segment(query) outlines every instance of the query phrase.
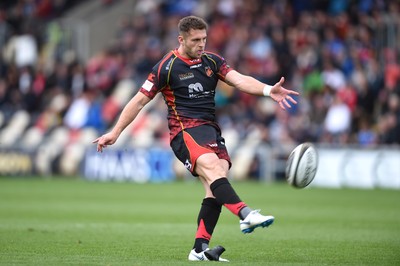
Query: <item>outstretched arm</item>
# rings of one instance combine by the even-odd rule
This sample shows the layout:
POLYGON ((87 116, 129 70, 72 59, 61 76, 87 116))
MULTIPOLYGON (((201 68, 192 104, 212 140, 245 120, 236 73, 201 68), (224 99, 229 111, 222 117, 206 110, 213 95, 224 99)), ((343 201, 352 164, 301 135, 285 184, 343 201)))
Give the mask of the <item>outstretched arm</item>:
POLYGON ((97 151, 102 153, 103 148, 108 146, 114 144, 124 129, 135 119, 138 114, 142 109, 151 99, 142 93, 138 92, 127 104, 122 111, 119 118, 117 122, 111 131, 105 134, 93 141, 93 143, 97 143, 97 151))
POLYGON ((299 95, 299 93, 295 91, 286 89, 282 86, 284 82, 284 78, 282 77, 279 82, 278 82, 272 86, 265 84, 250 76, 244 75, 234 70, 228 72, 225 78, 226 82, 231 85, 246 93, 255 95, 264 96, 269 96, 279 104, 282 109, 291 108, 289 101, 294 104, 298 104, 290 95, 299 95))

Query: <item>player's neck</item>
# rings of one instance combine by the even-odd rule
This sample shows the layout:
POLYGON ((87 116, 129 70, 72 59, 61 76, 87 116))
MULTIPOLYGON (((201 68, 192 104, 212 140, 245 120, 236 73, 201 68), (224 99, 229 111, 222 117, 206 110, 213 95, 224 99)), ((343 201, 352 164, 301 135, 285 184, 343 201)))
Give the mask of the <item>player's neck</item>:
POLYGON ((174 51, 173 49, 173 53, 184 62, 189 65, 192 65, 197 64, 201 62, 201 58, 193 58, 189 56, 183 56, 179 51, 179 49, 175 49, 174 51))
POLYGON ((185 52, 182 46, 179 46, 177 50, 176 50, 180 57, 184 58, 185 59, 191 60, 194 58, 192 58, 186 53, 185 52))

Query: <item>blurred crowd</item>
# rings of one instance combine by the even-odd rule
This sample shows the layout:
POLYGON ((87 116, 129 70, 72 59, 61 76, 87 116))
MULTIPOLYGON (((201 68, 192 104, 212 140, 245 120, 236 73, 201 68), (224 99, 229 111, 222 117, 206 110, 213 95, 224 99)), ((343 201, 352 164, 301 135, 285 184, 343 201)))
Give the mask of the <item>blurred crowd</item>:
MULTIPOLYGON (((400 41, 400 5, 399 1, 375 0, 229 0, 211 1, 183 0, 138 0, 130 14, 121 16, 113 43, 84 62, 70 49, 67 34, 56 20, 70 7, 80 5, 80 1, 19 0, 2 2, 0 12, 0 146, 12 145, 37 148, 50 136, 66 145, 79 139, 88 144, 94 137, 107 131, 113 124, 121 109, 139 88, 153 67, 167 51, 177 47, 177 23, 182 16, 192 14, 204 17, 209 24, 207 50, 222 54, 232 68, 271 84, 277 82, 281 76, 285 77, 285 87, 301 92, 299 104, 288 111, 282 111, 269 98, 249 96, 221 83, 216 96, 217 115, 225 136, 232 146, 242 141, 253 143, 265 142, 275 145, 308 141, 333 145, 358 145, 369 148, 381 144, 400 144, 400 67, 399 63, 400 41)), ((165 119, 166 111, 162 97, 157 97, 121 139, 120 144, 150 145, 156 141, 168 145, 168 133, 165 119)), ((102 1, 104 5, 112 5, 114 1, 102 1)))

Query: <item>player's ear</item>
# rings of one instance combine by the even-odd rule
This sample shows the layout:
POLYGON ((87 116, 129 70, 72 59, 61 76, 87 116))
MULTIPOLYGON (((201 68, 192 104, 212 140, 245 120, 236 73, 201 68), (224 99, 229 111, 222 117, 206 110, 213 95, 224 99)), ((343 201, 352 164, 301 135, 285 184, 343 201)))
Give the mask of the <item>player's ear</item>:
POLYGON ((182 44, 184 40, 184 38, 181 34, 180 36, 179 34, 178 39, 179 44, 182 44))

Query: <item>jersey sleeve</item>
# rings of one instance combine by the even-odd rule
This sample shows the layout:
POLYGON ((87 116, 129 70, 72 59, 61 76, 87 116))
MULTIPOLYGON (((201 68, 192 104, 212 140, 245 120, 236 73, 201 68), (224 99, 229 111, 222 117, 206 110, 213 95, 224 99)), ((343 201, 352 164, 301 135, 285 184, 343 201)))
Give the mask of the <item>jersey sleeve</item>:
POLYGON ((225 78, 228 72, 231 72, 229 71, 234 70, 226 63, 225 59, 224 61, 220 68, 218 72, 218 75, 222 81, 225 81, 225 78))
POLYGON ((220 80, 225 81, 226 74, 232 70, 233 70, 227 63, 225 59, 221 56, 217 54, 208 52, 208 55, 215 64, 216 68, 216 72, 220 80))
POLYGON ((159 62, 155 65, 145 81, 139 90, 140 92, 144 94, 151 99, 155 97, 157 93, 167 86, 167 81, 168 67, 166 67, 166 66, 171 58, 171 53, 169 53, 159 62))
POLYGON ((153 99, 160 89, 159 88, 159 84, 156 83, 155 81, 156 81, 155 77, 154 68, 153 70, 148 76, 144 83, 142 85, 139 91, 144 94, 148 97, 152 99, 153 99))

